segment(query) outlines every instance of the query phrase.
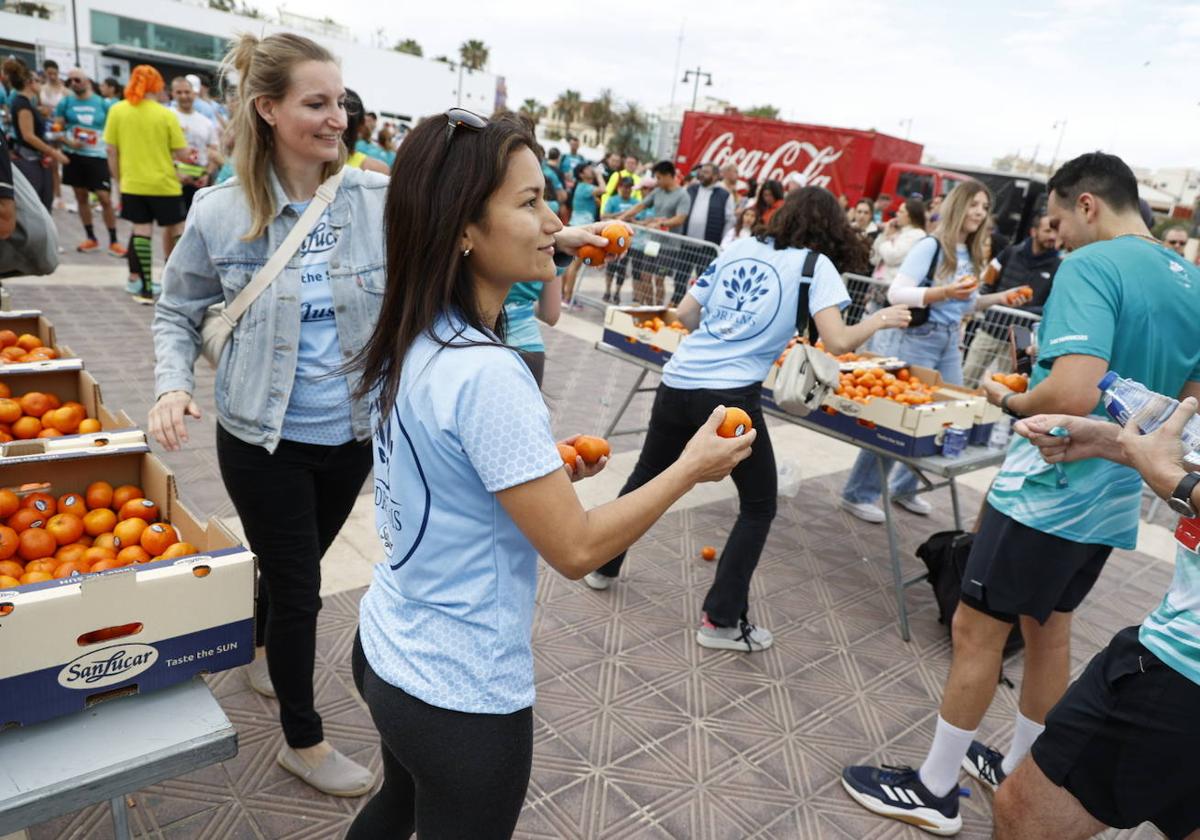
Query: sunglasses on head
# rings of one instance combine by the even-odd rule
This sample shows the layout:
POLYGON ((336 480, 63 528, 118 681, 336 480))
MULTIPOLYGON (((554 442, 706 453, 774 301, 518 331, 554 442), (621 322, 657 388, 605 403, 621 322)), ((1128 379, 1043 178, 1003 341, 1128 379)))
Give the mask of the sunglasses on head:
POLYGON ((446 112, 447 124, 445 147, 448 150, 456 129, 461 127, 475 131, 481 131, 489 124, 487 119, 467 110, 459 108, 451 108, 446 112))

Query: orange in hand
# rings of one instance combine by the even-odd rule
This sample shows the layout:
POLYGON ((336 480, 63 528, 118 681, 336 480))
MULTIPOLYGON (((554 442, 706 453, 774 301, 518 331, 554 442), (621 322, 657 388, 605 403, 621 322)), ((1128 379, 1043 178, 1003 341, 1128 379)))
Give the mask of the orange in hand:
POLYGON ((620 255, 628 251, 632 238, 628 229, 623 223, 611 223, 602 230, 601 235, 609 241, 605 249, 610 255, 620 255))
POLYGON ((743 409, 736 407, 727 407, 724 419, 717 430, 717 434, 722 437, 729 438, 739 437, 747 433, 753 428, 750 416, 743 409))
POLYGON ((561 444, 557 444, 558 451, 565 465, 573 471, 577 463, 578 451, 571 445, 561 444))
POLYGON ((583 245, 578 249, 577 256, 586 266, 598 266, 604 263, 606 255, 606 250, 592 245, 583 245))
POLYGON ((590 466, 595 464, 603 457, 609 456, 611 452, 610 445, 605 439, 593 436, 581 435, 576 440, 573 447, 579 456, 583 458, 584 462, 590 466))

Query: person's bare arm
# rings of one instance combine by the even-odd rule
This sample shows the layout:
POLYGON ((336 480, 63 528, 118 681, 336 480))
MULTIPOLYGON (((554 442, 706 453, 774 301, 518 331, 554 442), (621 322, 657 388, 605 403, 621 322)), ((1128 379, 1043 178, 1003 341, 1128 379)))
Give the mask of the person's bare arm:
POLYGON ((631 208, 615 216, 617 219, 623 221, 631 221, 641 212, 646 209, 648 202, 643 200, 631 208))
POLYGON ((119 186, 120 182, 120 161, 118 148, 112 144, 107 145, 107 157, 112 183, 119 186))
POLYGON ((695 331, 698 327, 700 322, 702 306, 696 298, 687 293, 676 310, 676 316, 681 323, 690 331, 695 331))
POLYGON ((12 199, 2 199, 0 202, 0 240, 5 240, 10 238, 15 228, 15 220, 16 216, 15 201, 12 199))
POLYGON ((846 325, 837 306, 826 307, 811 316, 827 352, 835 356, 840 354, 854 351, 880 329, 905 328, 911 320, 911 312, 907 306, 900 305, 887 307, 861 319, 856 325, 846 325))
MULTIPOLYGON (((1108 363, 1099 357, 1081 354, 1069 354, 1054 359, 1049 375, 1032 390, 1026 393, 1018 393, 1008 401, 1008 407, 1017 414, 1024 416, 1040 414, 1063 414, 1085 416, 1091 413, 1101 398, 1098 383, 1108 369, 1108 363)), ((1006 386, 994 381, 987 381, 982 384, 990 402, 998 405, 1007 394, 1012 393, 1006 386)))
POLYGON ((676 227, 685 223, 688 217, 688 213, 683 213, 666 219, 656 220, 664 227, 668 229, 676 227))
POLYGON ((554 326, 558 321, 561 315, 562 293, 562 276, 557 276, 552 280, 544 284, 537 305, 537 318, 550 326, 554 326))
POLYGON ((33 115, 31 111, 23 109, 18 113, 17 126, 24 143, 29 146, 52 158, 62 164, 67 164, 69 160, 65 153, 53 147, 40 138, 35 131, 33 115))

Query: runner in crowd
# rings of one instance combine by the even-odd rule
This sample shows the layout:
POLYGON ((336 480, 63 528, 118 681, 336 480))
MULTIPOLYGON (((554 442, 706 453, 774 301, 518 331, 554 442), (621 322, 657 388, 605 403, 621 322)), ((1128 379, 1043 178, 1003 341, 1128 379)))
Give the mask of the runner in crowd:
MULTIPOLYGON (((185 214, 190 209, 197 190, 210 185, 221 164, 221 156, 215 122, 195 108, 197 96, 190 77, 177 77, 171 81, 172 107, 182 129, 187 145, 182 159, 177 158, 175 165, 182 188, 182 195, 185 214)), ((168 244, 164 241, 165 250, 168 244)))
MULTIPOLYGON (((624 177, 619 180, 616 194, 608 198, 604 203, 602 216, 602 220, 618 219, 627 211, 636 206, 639 202, 633 195, 634 180, 629 177, 624 177)), ((629 252, 607 262, 605 268, 605 291, 603 301, 620 304, 621 290, 626 278, 627 267, 630 263, 629 252)))
MULTIPOLYGON (((613 174, 619 173, 621 169, 622 159, 618 151, 609 151, 600 166, 602 177, 607 185, 613 174)), ((635 184, 637 179, 634 178, 635 184)))
MULTIPOLYGON (((654 165, 653 170, 656 187, 649 196, 617 218, 623 221, 673 233, 680 233, 690 211, 691 197, 678 183, 676 169, 673 163, 664 160, 654 165), (645 218, 638 215, 647 209, 651 214, 645 218)), ((647 256, 645 250, 649 239, 636 236, 628 254, 634 275, 634 303, 661 306, 665 300, 665 267, 674 264, 678 258, 678 249, 659 243, 660 247, 656 257, 647 256)))
MULTIPOLYGON (((714 261, 688 293, 676 315, 690 331, 664 368, 643 450, 620 495, 631 494, 670 467, 717 405, 735 405, 747 411, 759 436, 750 457, 731 473, 739 495, 739 513, 720 558, 714 581, 706 597, 696 639, 703 647, 751 652, 766 649, 774 642, 771 632, 749 621, 749 586, 776 512, 777 478, 775 459, 761 407, 762 382, 796 331, 802 284, 807 286, 808 311, 828 351, 835 355, 855 349, 879 329, 904 327, 910 318, 907 306, 890 306, 852 326, 845 325, 840 311, 851 303, 837 266, 865 254, 866 247, 848 225, 831 192, 813 186, 793 191, 768 225, 766 237, 740 240, 714 261)), ((609 589, 626 559, 624 552, 584 579, 595 590, 609 589)))
POLYGON ((637 187, 640 181, 639 168, 639 163, 636 155, 630 154, 624 157, 621 169, 610 173, 607 179, 605 191, 602 200, 602 204, 608 200, 615 192, 620 179, 626 177, 633 179, 635 185, 634 196, 640 201, 643 197, 637 187))
MULTIPOLYGON (((1025 287, 1032 289, 1032 299, 1019 309, 1039 316, 1051 291, 1054 276, 1061 262, 1055 230, 1051 227, 1048 215, 1043 210, 1033 218, 1026 239, 1007 248, 991 261, 982 278, 982 285, 986 290, 1004 292, 1025 287)), ((988 311, 972 336, 964 364, 964 385, 974 388, 986 378, 992 366, 999 360, 1006 367, 1010 344, 1008 319, 996 311, 988 311)))
POLYGON ((1186 227, 1182 225, 1170 225, 1162 231, 1162 238, 1165 245, 1175 251, 1181 256, 1184 256, 1188 240, 1188 232, 1186 227))
POLYGON ((390 173, 390 167, 377 158, 371 157, 356 149, 364 119, 364 107, 361 99, 355 91, 346 88, 344 100, 346 113, 347 126, 343 134, 343 143, 349 151, 345 165, 369 171, 376 172, 386 175, 390 173))
MULTIPOLYGON (((1032 440, 1046 462, 1061 463, 1099 457, 1134 468, 1156 494, 1182 515, 1174 559, 1175 575, 1163 601, 1141 624, 1118 632, 1106 648, 1099 653, 1046 718, 1046 728, 1031 747, 1031 761, 1023 761, 997 790, 993 812, 998 840, 1084 840, 1110 827, 1133 828, 1148 820, 1172 840, 1196 836, 1200 818, 1193 774, 1186 771, 1200 744, 1200 568, 1194 531, 1200 500, 1196 467, 1182 461, 1181 432, 1196 410, 1195 398, 1187 398, 1158 430, 1143 436, 1133 422, 1124 427, 1097 419, 1042 414, 1016 423, 1016 431, 1032 440), (1065 438, 1048 434, 1055 426, 1068 430, 1065 438)), ((1196 370, 1190 388, 1195 392, 1200 370, 1196 370)))
MULTIPOLYGON (((748 454, 755 434, 729 440, 715 434, 723 409, 716 409, 672 468, 635 494, 588 512, 580 505, 551 434, 547 408, 526 365, 499 341, 502 302, 515 282, 554 278, 553 252, 605 241, 586 229, 566 228, 545 205, 537 143, 525 122, 509 114, 490 121, 454 108, 445 119, 428 119, 413 128, 399 152, 388 196, 387 286, 377 327, 359 362, 364 375, 356 396, 374 401, 377 517, 384 555, 360 607, 360 629, 353 656, 354 679, 381 734, 385 779, 378 793, 361 811, 346 836, 351 840, 421 836, 484 839, 511 837, 524 801, 532 761, 534 680, 531 641, 538 554, 557 572, 576 580, 634 541, 698 482, 722 479, 748 454)), ((589 474, 599 467, 579 471, 578 459, 571 477, 589 474)))
POLYGON ((543 282, 523 282, 514 284, 504 300, 505 327, 503 335, 506 344, 518 350, 539 388, 543 385, 546 359, 546 347, 537 321, 553 326, 559 321, 564 298, 562 278, 556 276, 554 280, 543 282))
MULTIPOLYGON (((54 115, 58 105, 67 94, 68 90, 60 75, 59 65, 53 60, 48 59, 43 62, 43 80, 38 87, 36 104, 43 117, 50 121, 56 134, 61 127, 53 126, 54 115)), ((61 169, 62 161, 55 159, 50 164, 54 205, 60 209, 73 209, 63 203, 61 197, 61 169)))
MULTIPOLYGON (((985 186, 975 181, 965 181, 953 188, 944 207, 944 219, 933 235, 921 239, 907 254, 887 292, 890 303, 929 308, 928 322, 905 330, 895 353, 907 363, 937 370, 948 384, 962 385, 962 356, 959 347, 961 321, 972 311, 983 310, 1006 301, 1008 293, 979 294, 977 276, 984 264, 982 254, 990 196, 985 186)), ((867 523, 883 523, 886 515, 878 505, 881 493, 880 461, 875 454, 861 450, 842 493, 841 508, 867 523)), ((890 488, 895 502, 914 514, 928 516, 933 510, 929 502, 915 494, 920 484, 914 472, 885 458, 884 469, 890 473, 890 488)), ((861 223, 866 206, 860 202, 855 209, 861 223)))
MULTIPOLYGON (((991 788, 1012 773, 1044 729, 1047 712, 1061 699, 1069 679, 1071 617, 1097 580, 1113 548, 1134 549, 1141 508, 1141 478, 1131 468, 1094 458, 1063 464, 1060 476, 1026 438, 1016 437, 992 486, 962 577, 962 597, 953 618, 953 657, 931 747, 920 769, 846 767, 842 783, 855 800, 872 812, 950 835, 960 828, 958 781, 962 769, 991 788), (1018 621, 1025 643, 1024 669, 1014 733, 1005 754, 976 740, 977 730, 994 696, 1005 642, 1018 621)), ((1039 354, 1028 393, 1015 393, 992 381, 985 384, 989 399, 1016 417, 1047 413, 1083 416, 1100 411, 1098 383, 1108 369, 1136 380, 1157 393, 1200 397, 1200 345, 1193 338, 1200 319, 1200 271, 1151 237, 1138 211, 1136 178, 1120 158, 1097 152, 1066 162, 1048 182, 1050 224, 1070 253, 1060 266, 1039 330, 1039 354)), ((1080 725, 1095 723, 1067 712, 1061 720, 1067 730, 1050 739, 1036 758, 1040 767, 1061 784, 1074 767, 1086 785, 1080 725)), ((946 225, 952 225, 961 208, 956 192, 970 183, 954 189, 943 206, 946 225)), ((1124 647, 1113 663, 1126 660, 1124 647)))
POLYGON ((732 163, 727 163, 719 168, 719 173, 721 186, 733 197, 736 203, 739 196, 740 185, 737 166, 732 163))
POLYGON ((67 156, 46 141, 48 123, 36 104, 37 88, 33 76, 22 60, 10 57, 3 62, 2 71, 10 90, 9 105, 14 141, 12 152, 14 163, 34 188, 48 211, 53 207, 54 181, 53 167, 69 162, 67 156))
MULTIPOLYGON (((605 190, 591 164, 584 163, 577 166, 572 179, 574 183, 571 200, 572 212, 569 220, 573 226, 582 226, 594 223, 597 219, 598 203, 605 190)), ((569 303, 573 302, 577 278, 582 268, 582 263, 577 259, 567 269, 562 279, 562 288, 563 300, 569 303)))
MULTIPOLYGON (((188 74, 184 79, 188 84, 192 93, 191 104, 193 111, 207 118, 218 136, 221 129, 221 124, 216 106, 207 96, 207 86, 203 78, 195 74, 188 74)), ((172 80, 172 87, 173 109, 178 110, 178 97, 175 93, 175 80, 172 80)), ((185 125, 184 130, 187 136, 187 129, 185 125)))
POLYGON ((231 122, 236 138, 237 178, 199 193, 182 239, 166 265, 164 292, 154 318, 157 401, 150 414, 149 431, 170 452, 188 441, 184 416, 199 417, 194 377, 202 319, 211 304, 233 300, 255 270, 268 261, 330 176, 340 175, 340 186, 299 249, 296 268, 285 268, 251 305, 222 354, 216 376, 217 452, 222 478, 260 566, 255 658, 247 676, 254 691, 278 699, 285 742, 276 759, 283 768, 318 790, 335 796, 360 796, 374 787, 373 773, 340 753, 326 740, 322 719, 314 707, 313 678, 322 557, 346 520, 371 469, 371 426, 367 401, 353 398, 360 376, 339 372, 347 357, 362 349, 378 318, 384 280, 382 237, 386 177, 344 166, 347 151, 341 140, 346 125, 341 72, 331 52, 305 37, 277 33, 261 40, 245 34, 233 44, 224 66, 237 74, 239 94, 231 122))
POLYGON ((90 79, 77 66, 69 71, 67 81, 71 93, 60 101, 54 115, 64 123, 63 142, 69 162, 63 168, 63 183, 73 188, 80 218, 87 237, 76 249, 86 253, 100 250, 93 225, 93 215, 88 193, 94 193, 101 207, 102 217, 109 236, 108 254, 122 259, 127 256, 126 248, 118 242, 116 215, 112 204, 111 181, 103 135, 109 105, 93 89, 90 79))
POLYGON ((569 151, 562 156, 561 164, 563 173, 574 179, 576 178, 575 174, 579 166, 588 162, 583 156, 579 154, 580 142, 578 137, 571 135, 567 138, 569 151))
POLYGON ((106 104, 111 107, 116 102, 121 100, 124 94, 123 87, 117 79, 113 77, 108 77, 100 83, 100 94, 103 98, 106 104))
POLYGON ((698 167, 696 182, 685 189, 690 199, 688 213, 681 232, 691 239, 705 240, 715 247, 711 248, 684 242, 681 247, 680 263, 675 269, 671 305, 676 307, 683 298, 689 284, 705 270, 715 257, 727 231, 732 229, 735 204, 734 196, 717 181, 718 170, 714 164, 708 163, 698 167))
POLYGON ((745 207, 735 213, 734 225, 726 232, 721 244, 721 250, 725 250, 738 240, 750 237, 757 222, 757 210, 753 207, 745 207))
POLYGON ((104 133, 110 170, 119 185, 122 196, 121 217, 134 225, 127 251, 130 277, 125 290, 140 303, 153 303, 162 288, 152 281, 152 233, 154 223, 164 228, 164 252, 168 258, 183 229, 186 212, 182 198, 182 188, 174 166, 176 160, 186 160, 187 144, 176 116, 152 97, 164 89, 163 77, 150 65, 137 65, 133 71, 123 99, 109 108, 104 133))

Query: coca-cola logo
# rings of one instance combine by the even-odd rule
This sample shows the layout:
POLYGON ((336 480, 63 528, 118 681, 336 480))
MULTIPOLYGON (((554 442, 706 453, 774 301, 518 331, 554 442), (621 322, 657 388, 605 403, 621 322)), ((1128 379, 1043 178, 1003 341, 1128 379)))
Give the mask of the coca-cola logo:
POLYGON ((739 178, 756 178, 760 183, 766 180, 782 180, 791 173, 798 173, 805 185, 827 187, 833 176, 822 174, 826 168, 841 157, 843 152, 831 146, 820 148, 809 142, 794 139, 786 141, 772 151, 734 147, 735 132, 724 132, 712 140, 700 156, 699 163, 712 163, 719 167, 731 162, 738 167, 739 178))

